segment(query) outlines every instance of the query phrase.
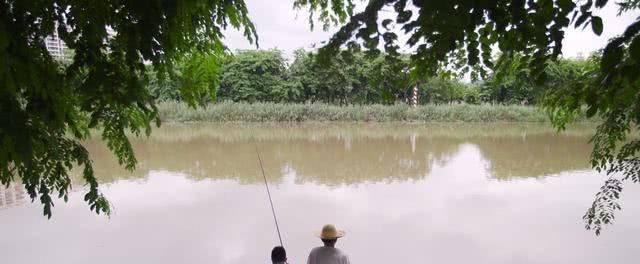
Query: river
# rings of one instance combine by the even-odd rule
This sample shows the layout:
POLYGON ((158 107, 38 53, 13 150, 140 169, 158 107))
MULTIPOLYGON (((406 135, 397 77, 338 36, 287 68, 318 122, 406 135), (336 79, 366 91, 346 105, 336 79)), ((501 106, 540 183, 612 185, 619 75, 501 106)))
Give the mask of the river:
POLYGON ((605 178, 590 169, 588 161, 591 148, 588 141, 594 126, 579 125, 559 134, 544 124, 374 124, 309 123, 302 125, 265 124, 205 124, 167 125, 155 130, 151 138, 132 138, 139 164, 135 172, 124 171, 99 139, 84 142, 95 162, 94 167, 104 193, 112 203, 113 213, 110 218, 92 213, 82 201, 83 182, 74 177, 74 190, 68 202, 57 201, 51 220, 43 217, 40 205, 29 201, 20 187, 0 188, 0 263, 269 263, 270 250, 278 241, 255 149, 262 155, 290 264, 305 263, 309 250, 321 243, 314 235, 326 222, 346 231, 346 236, 338 241, 337 247, 343 249, 355 263, 637 263, 640 232, 640 188, 628 185, 623 197, 623 211, 617 214, 616 222, 597 237, 585 228, 581 218, 605 178))

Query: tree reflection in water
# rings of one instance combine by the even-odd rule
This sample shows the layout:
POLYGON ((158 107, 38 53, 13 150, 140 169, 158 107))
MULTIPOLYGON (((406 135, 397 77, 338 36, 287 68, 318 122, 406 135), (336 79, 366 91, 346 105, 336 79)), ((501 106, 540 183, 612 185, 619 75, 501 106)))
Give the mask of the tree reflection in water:
POLYGON ((111 182, 119 179, 144 178, 150 170, 164 170, 185 173, 197 179, 235 179, 242 183, 257 183, 260 179, 254 149, 256 143, 265 160, 265 170, 272 180, 278 180, 285 169, 296 170, 298 183, 311 182, 332 186, 367 182, 416 180, 426 177, 434 162, 442 163, 458 152, 461 145, 472 144, 478 147, 489 164, 491 178, 506 179, 517 177, 539 177, 564 171, 588 169, 589 138, 592 128, 587 125, 559 134, 544 124, 340 124, 275 125, 254 124, 218 125, 214 124, 200 125, 168 125, 156 130, 151 138, 134 139, 133 143, 139 163, 138 170, 132 173, 123 170, 99 140, 90 140, 85 143, 95 161, 95 170, 102 182, 111 182))

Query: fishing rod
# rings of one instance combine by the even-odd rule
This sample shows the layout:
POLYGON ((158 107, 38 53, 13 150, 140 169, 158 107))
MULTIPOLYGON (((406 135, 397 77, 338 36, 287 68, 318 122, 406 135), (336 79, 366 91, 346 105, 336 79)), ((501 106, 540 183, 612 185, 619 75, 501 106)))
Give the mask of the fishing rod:
POLYGON ((270 204, 275 224, 280 244, 283 248, 284 248, 277 219, 276 214, 271 196, 270 191, 266 177, 264 170, 262 161, 257 145, 255 145, 255 149, 259 162, 259 163, 264 180, 265 185, 269 199, 270 204))

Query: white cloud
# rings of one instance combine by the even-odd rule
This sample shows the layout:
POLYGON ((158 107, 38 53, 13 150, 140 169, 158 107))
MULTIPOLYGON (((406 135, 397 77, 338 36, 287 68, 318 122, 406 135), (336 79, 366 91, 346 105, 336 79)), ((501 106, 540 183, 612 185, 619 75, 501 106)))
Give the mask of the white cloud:
POLYGON ((577 29, 571 28, 566 32, 563 48, 564 57, 575 57, 581 54, 586 56, 592 52, 605 47, 609 39, 623 33, 627 26, 633 22, 640 14, 637 12, 628 12, 617 17, 617 5, 611 5, 611 4, 602 9, 597 11, 596 14, 603 18, 604 26, 603 34, 600 36, 595 35, 588 25, 583 31, 581 27, 577 29))
MULTIPOLYGON (((278 1, 246 0, 249 11, 249 15, 256 27, 259 39, 260 49, 270 49, 277 48, 283 50, 289 54, 295 50, 301 48, 310 49, 314 43, 319 45, 321 41, 327 40, 331 37, 332 33, 323 31, 319 26, 312 31, 308 22, 308 12, 301 10, 293 10, 293 1, 282 0, 278 1)), ((238 32, 230 29, 226 34, 226 43, 231 50, 242 49, 254 49, 257 47, 251 44, 238 32)))

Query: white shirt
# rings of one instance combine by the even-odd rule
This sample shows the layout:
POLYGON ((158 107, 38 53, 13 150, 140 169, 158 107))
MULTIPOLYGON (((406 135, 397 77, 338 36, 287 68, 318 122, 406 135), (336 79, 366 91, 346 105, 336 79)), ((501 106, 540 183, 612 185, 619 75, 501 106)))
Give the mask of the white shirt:
POLYGON ((322 246, 324 247, 316 247, 311 251, 307 260, 307 264, 350 264, 348 256, 338 249, 333 247, 328 247, 322 246))

